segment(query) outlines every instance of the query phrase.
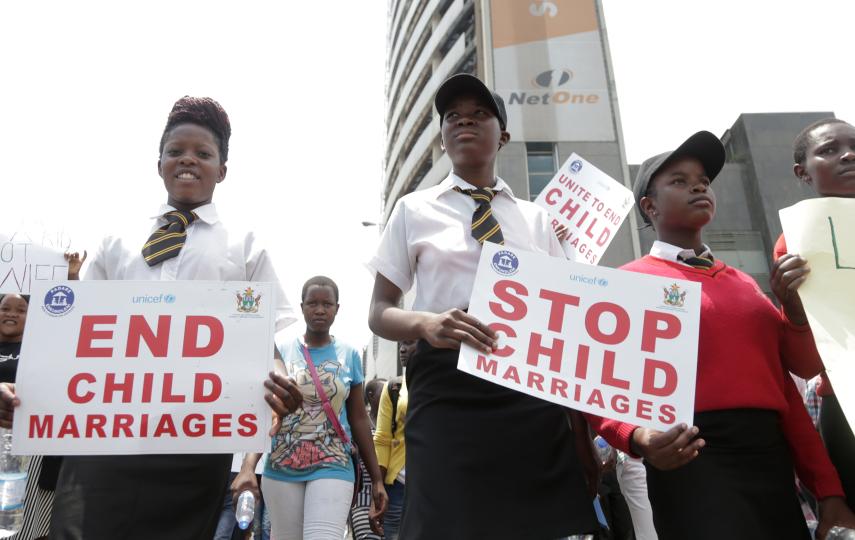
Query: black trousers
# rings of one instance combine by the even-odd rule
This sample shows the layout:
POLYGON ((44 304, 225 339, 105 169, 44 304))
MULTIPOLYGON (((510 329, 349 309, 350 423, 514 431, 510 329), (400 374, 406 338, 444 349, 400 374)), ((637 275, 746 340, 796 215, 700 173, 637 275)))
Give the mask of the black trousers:
POLYGON ((823 396, 820 414, 820 431, 831 460, 837 470, 845 492, 848 506, 855 511, 855 437, 835 395, 829 396, 823 396))

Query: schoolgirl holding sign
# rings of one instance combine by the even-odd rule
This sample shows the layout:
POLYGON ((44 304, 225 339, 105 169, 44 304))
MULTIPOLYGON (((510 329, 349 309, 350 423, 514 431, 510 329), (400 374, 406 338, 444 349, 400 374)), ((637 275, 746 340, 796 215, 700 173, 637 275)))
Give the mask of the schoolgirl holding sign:
MULTIPOLYGON (((283 292, 267 251, 257 244, 252 232, 224 226, 213 202, 214 189, 225 180, 231 129, 227 112, 214 99, 185 96, 174 104, 160 138, 157 168, 167 195, 166 202, 151 219, 144 219, 134 231, 126 235, 111 234, 104 239, 85 275, 86 279, 161 281, 193 280, 273 282, 277 291, 276 330, 296 321, 292 308, 283 292)), ((167 539, 182 540, 208 540, 212 538, 221 509, 232 456, 215 454, 195 455, 72 456, 64 458, 57 485, 50 537, 59 540, 167 539)), ((303 396, 286 377, 273 373, 264 381, 267 402, 280 417, 297 408, 303 396)), ((0 426, 11 427, 14 408, 20 403, 13 384, 0 384, 0 426)))
POLYGON ((503 243, 507 246, 564 257, 546 212, 530 202, 516 199, 507 184, 494 174, 496 155, 509 140, 503 101, 474 76, 459 73, 442 84, 435 97, 444 148, 452 164, 452 172, 439 185, 403 196, 390 214, 377 252, 369 264, 376 273, 369 323, 375 334, 393 341, 420 340, 406 372, 409 395, 406 425, 406 491, 400 537, 408 540, 459 539, 551 539, 597 530, 596 520, 563 408, 457 371, 458 352, 462 342, 488 353, 496 344, 496 334, 466 312, 483 242, 503 243), (411 311, 398 308, 403 293, 412 287, 417 282, 415 302, 411 311))
MULTIPOLYGON (((280 348, 285 367, 304 395, 302 408, 283 419, 281 427, 274 437, 263 475, 262 488, 270 509, 272 538, 276 540, 341 540, 354 493, 354 461, 351 456, 353 438, 372 480, 373 507, 368 516, 379 524, 388 502, 373 443, 370 421, 364 406, 362 365, 359 352, 329 334, 339 308, 338 286, 328 277, 315 276, 303 285, 301 306, 306 324, 306 333, 280 348)), ((254 470, 261 454, 248 454, 232 488, 236 496, 245 489, 258 491, 254 470)))
MULTIPOLYGON (((794 173, 801 181, 808 185, 821 197, 838 197, 855 198, 855 127, 841 119, 827 118, 806 126, 796 138, 793 145, 794 173)), ((855 509, 855 436, 845 417, 829 380, 823 371, 817 393, 822 397, 819 426, 825 445, 841 479, 849 507, 855 509)), ((805 262, 802 257, 788 252, 784 235, 780 235, 774 248, 775 265, 785 271, 803 266, 805 262)), ((794 301, 799 301, 797 289, 782 291, 785 295, 792 296, 794 301)), ((819 365, 815 365, 817 372, 823 368, 819 365)))
POLYGON ((783 315, 768 300, 751 277, 716 259, 701 238, 702 230, 715 216, 715 197, 710 184, 724 165, 725 151, 719 139, 704 131, 695 134, 673 151, 654 156, 643 163, 633 188, 642 218, 655 229, 658 238, 648 255, 622 267, 626 270, 701 282, 701 309, 694 427, 678 426, 664 433, 603 419, 591 422, 615 447, 645 458, 649 495, 658 537, 662 540, 707 540, 731 539, 806 540, 810 537, 795 492, 793 469, 820 500, 820 539, 833 524, 855 525, 855 518, 844 505, 841 485, 785 366, 795 371, 809 370, 818 359, 811 332, 805 323, 803 309, 779 293, 801 278, 801 272, 782 272, 780 266, 773 268, 773 288, 784 306, 783 315))

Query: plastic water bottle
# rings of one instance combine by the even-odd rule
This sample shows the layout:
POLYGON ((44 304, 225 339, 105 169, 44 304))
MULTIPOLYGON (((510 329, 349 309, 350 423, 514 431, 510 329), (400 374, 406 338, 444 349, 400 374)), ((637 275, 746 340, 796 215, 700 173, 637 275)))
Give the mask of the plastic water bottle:
POLYGON ((836 527, 832 527, 826 536, 826 540, 855 540, 855 530, 838 526, 834 526, 836 527))
POLYGON ((254 518, 255 506, 255 498, 251 491, 245 490, 240 495, 237 502, 237 506, 235 512, 235 518, 241 530, 246 530, 252 522, 254 518))
POLYGON ((22 525, 23 518, 27 479, 30 456, 18 456, 12 455, 12 433, 10 429, 0 428, 0 538, 6 538, 18 532, 22 525))
POLYGON ((615 451, 602 437, 598 436, 594 438, 595 447, 596 451, 601 464, 603 465, 607 463, 610 459, 615 451))

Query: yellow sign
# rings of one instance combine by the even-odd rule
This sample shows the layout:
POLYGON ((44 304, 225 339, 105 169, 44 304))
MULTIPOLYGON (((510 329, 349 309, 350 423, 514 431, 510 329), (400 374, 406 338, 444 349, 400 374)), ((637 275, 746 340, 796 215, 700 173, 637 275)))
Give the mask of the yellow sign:
POLYGON ((799 290, 817 346, 838 399, 851 427, 855 430, 855 199, 833 198, 820 198, 803 201, 779 212, 789 253, 806 257, 811 270, 808 278, 799 290))

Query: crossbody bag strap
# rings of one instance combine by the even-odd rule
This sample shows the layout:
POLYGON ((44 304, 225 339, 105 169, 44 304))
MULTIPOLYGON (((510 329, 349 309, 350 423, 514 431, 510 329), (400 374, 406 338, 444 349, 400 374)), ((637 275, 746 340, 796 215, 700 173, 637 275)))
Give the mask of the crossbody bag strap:
POLYGON ((301 343, 300 347, 307 365, 317 392, 320 398, 327 417, 330 421, 340 439, 346 444, 350 444, 350 440, 335 413, 327 395, 322 386, 307 345, 301 343))

